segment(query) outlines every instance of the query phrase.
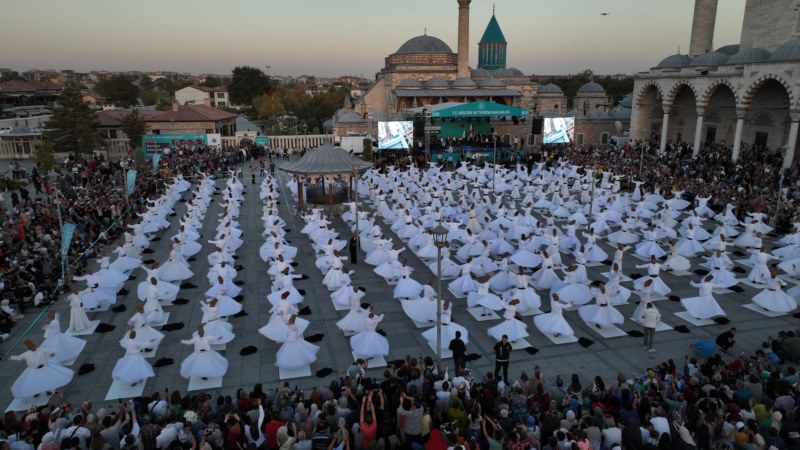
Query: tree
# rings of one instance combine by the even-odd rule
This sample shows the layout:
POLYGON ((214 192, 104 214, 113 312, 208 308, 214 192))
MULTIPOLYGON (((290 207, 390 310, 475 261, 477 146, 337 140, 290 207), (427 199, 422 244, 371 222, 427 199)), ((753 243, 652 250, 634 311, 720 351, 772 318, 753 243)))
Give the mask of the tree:
POLYGON ((361 156, 362 159, 366 161, 372 161, 372 141, 371 137, 368 137, 363 139, 363 152, 361 156))
POLYGON ((135 150, 141 146, 142 137, 145 133, 147 129, 146 121, 140 116, 138 110, 134 109, 129 114, 122 118, 121 123, 121 128, 129 140, 129 145, 135 150))
POLYGON ((137 148, 133 150, 134 167, 137 171, 141 171, 145 169, 146 160, 143 148, 137 148))
POLYGON ((24 79, 18 72, 14 71, 10 71, 10 72, 3 73, 2 77, 0 77, 0 83, 8 81, 12 81, 16 80, 25 81, 25 77, 24 79))
POLYGON ((203 82, 198 85, 209 87, 218 87, 222 85, 222 83, 220 79, 215 77, 207 77, 203 82))
POLYGON ((139 88, 133 84, 129 78, 121 75, 117 75, 106 80, 102 80, 97 83, 95 89, 99 94, 110 99, 115 105, 127 107, 137 104, 139 95, 139 88))
POLYGON ((287 113, 287 109, 280 99, 274 95, 270 96, 265 94, 253 98, 252 103, 254 108, 261 118, 268 118, 274 116, 282 116, 287 113))
POLYGON ((44 174, 47 173, 53 169, 55 165, 55 159, 54 144, 48 141, 40 142, 40 145, 34 147, 33 157, 39 169, 40 173, 44 174))
POLYGON ((313 97, 309 103, 308 108, 301 117, 308 124, 310 128, 322 128, 322 123, 332 117, 337 110, 342 107, 346 93, 344 90, 336 90, 331 92, 323 92, 313 97))
POLYGON ((246 66, 237 66, 232 73, 232 80, 229 86, 230 102, 235 105, 244 105, 251 104, 253 98, 269 92, 270 83, 269 79, 264 72, 257 68, 246 66))
POLYGON ((95 113, 88 104, 83 102, 81 92, 69 86, 64 90, 57 103, 60 107, 54 108, 50 119, 45 126, 46 131, 43 136, 44 141, 52 143, 54 147, 54 152, 71 154, 77 157, 82 153, 91 153, 104 142, 98 130, 100 124, 95 113))
POLYGON ((171 80, 167 78, 159 78, 155 83, 156 87, 159 91, 163 92, 170 96, 174 96, 174 94, 177 89, 175 83, 171 80))
POLYGON ((156 86, 152 79, 148 76, 144 76, 139 82, 139 95, 141 100, 144 105, 154 105, 157 103, 159 96, 159 91, 156 86))

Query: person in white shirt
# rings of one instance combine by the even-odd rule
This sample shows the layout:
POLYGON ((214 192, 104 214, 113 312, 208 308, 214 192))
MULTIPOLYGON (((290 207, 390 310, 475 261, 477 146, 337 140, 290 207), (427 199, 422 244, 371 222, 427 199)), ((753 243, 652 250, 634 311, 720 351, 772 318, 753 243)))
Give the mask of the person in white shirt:
POLYGON ((650 352, 655 352, 653 345, 654 337, 657 325, 661 319, 661 315, 657 308, 650 302, 648 302, 640 318, 640 320, 644 328, 644 349, 650 352))
POLYGON ((163 450, 167 450, 174 441, 178 439, 179 430, 183 427, 182 423, 176 422, 169 423, 164 417, 157 418, 156 424, 162 429, 156 439, 156 447, 163 450))
POLYGON ((73 425, 65 430, 64 439, 70 439, 77 438, 78 442, 78 450, 87 450, 87 443, 91 437, 91 431, 85 426, 83 415, 78 414, 73 417, 73 425))
POLYGON ((615 425, 605 429, 601 433, 603 443, 602 444, 603 448, 609 449, 616 445, 621 445, 622 441, 622 430, 615 425))
MULTIPOLYGON (((160 417, 165 415, 169 407, 167 401, 160 398, 160 393, 156 392, 152 396, 153 401, 148 404, 148 410, 153 417, 160 417)), ((169 393, 166 391, 165 395, 169 393)))
POLYGON ((123 449, 130 448, 138 448, 139 444, 140 425, 139 424, 136 417, 136 413, 133 400, 129 400, 129 406, 128 411, 130 411, 132 424, 130 433, 126 435, 120 440, 119 447, 123 449))

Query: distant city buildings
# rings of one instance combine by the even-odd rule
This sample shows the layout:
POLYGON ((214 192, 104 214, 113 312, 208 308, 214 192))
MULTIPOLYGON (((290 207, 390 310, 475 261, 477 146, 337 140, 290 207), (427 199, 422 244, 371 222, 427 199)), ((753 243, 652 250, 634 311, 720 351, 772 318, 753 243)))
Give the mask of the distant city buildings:
POLYGON ((179 105, 205 105, 217 108, 227 108, 233 106, 230 102, 230 98, 228 90, 226 86, 210 87, 198 85, 196 86, 189 86, 175 91, 175 99, 179 105))

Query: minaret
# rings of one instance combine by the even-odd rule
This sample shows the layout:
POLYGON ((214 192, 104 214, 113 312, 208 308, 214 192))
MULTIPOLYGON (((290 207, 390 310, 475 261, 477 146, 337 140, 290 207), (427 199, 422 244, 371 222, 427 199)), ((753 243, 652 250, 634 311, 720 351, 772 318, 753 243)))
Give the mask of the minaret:
POLYGON ((457 0, 459 5, 458 28, 458 77, 464 77, 469 78, 470 74, 469 69, 469 6, 472 0, 457 0))
POLYGON ((693 58, 699 55, 707 53, 713 50, 713 45, 714 31, 718 4, 718 0, 695 0, 695 6, 692 26, 689 52, 689 56, 693 58))

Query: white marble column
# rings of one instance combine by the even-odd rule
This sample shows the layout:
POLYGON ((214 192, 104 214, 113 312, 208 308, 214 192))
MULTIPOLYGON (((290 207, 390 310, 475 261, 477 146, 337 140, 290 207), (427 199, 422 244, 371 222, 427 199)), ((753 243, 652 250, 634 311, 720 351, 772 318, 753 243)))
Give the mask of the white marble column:
POLYGON ((744 121, 746 110, 738 108, 736 111, 737 119, 734 139, 734 143, 732 154, 732 161, 738 161, 741 149, 741 143, 743 131, 744 121))
POLYGON ((663 106, 663 117, 660 146, 659 149, 659 153, 662 154, 666 151, 667 141, 667 137, 669 122, 669 115, 671 107, 669 106, 663 106))
POLYGON ((800 126, 800 112, 791 112, 790 117, 791 123, 788 138, 786 145, 786 153, 785 153, 782 166, 784 169, 792 166, 796 149, 796 144, 798 136, 798 129, 800 126))
POLYGON ((695 131, 693 147, 693 157, 697 156, 700 150, 704 121, 705 107, 698 107, 697 110, 696 128, 695 131))

